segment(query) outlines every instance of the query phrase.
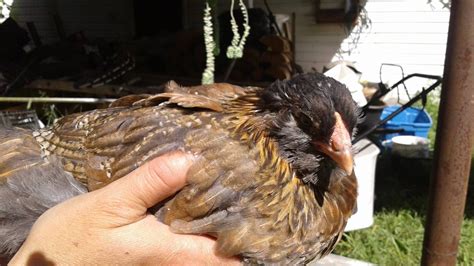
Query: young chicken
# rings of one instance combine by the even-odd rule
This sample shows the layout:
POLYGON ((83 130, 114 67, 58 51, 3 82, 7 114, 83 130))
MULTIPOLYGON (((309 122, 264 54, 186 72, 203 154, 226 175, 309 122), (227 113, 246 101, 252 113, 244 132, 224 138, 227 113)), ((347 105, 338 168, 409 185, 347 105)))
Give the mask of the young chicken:
POLYGON ((45 210, 66 199, 85 192, 79 181, 90 190, 98 189, 122 177, 153 158, 177 150, 192 153, 196 159, 187 174, 187 185, 156 212, 159 220, 170 225, 175 232, 189 234, 208 234, 216 237, 218 252, 230 256, 239 255, 248 264, 302 264, 330 253, 341 236, 347 221, 356 207, 357 183, 353 171, 353 160, 351 150, 351 135, 358 119, 358 109, 346 87, 333 79, 320 74, 300 74, 289 81, 277 81, 265 89, 252 87, 244 88, 227 84, 217 84, 193 87, 181 87, 171 81, 165 93, 152 96, 142 95, 127 96, 115 102, 108 108, 63 117, 52 127, 33 132, 14 130, 0 130, 0 176, 0 222, 4 227, 0 231, 0 252, 14 252, 25 238, 34 220, 45 210))

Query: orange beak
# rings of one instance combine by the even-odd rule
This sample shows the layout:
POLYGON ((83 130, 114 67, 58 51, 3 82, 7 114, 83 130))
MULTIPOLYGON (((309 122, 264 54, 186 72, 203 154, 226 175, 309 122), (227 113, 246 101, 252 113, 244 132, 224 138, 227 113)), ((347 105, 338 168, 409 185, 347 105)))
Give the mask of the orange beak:
POLYGON ((335 114, 336 118, 336 122, 335 126, 334 131, 331 136, 329 144, 317 141, 314 142, 315 148, 322 152, 328 156, 338 164, 348 175, 352 174, 353 168, 353 159, 351 150, 352 144, 350 135, 340 115, 337 111, 335 114))

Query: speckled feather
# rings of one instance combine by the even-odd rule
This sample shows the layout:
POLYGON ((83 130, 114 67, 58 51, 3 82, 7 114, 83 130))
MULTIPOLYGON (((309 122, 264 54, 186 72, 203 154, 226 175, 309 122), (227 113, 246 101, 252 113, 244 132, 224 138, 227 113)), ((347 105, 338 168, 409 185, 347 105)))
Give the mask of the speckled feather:
POLYGON ((300 264, 330 253, 341 236, 344 227, 354 208, 357 191, 357 184, 353 175, 348 176, 332 163, 324 161, 320 154, 309 157, 306 163, 290 158, 287 151, 281 147, 283 142, 271 131, 279 127, 275 112, 261 109, 265 94, 258 88, 243 88, 226 84, 192 87, 181 87, 174 83, 169 83, 167 92, 157 95, 130 96, 119 100, 109 108, 64 117, 51 128, 32 133, 44 157, 60 157, 65 170, 92 190, 102 187, 127 174, 151 159, 174 150, 182 150, 193 154, 197 157, 187 174, 188 185, 158 211, 157 216, 179 233, 209 234, 216 237, 218 251, 225 255, 241 255, 247 263, 290 264, 300 264), (320 174, 316 177, 307 171, 320 168, 320 174), (294 166, 306 168, 299 171, 294 166))
POLYGON ((54 156, 46 158, 42 155, 40 147, 28 130, 16 129, 0 129, 0 256, 11 256, 19 249, 37 218, 48 209, 70 198, 87 192, 86 188, 72 177, 72 175, 64 171, 62 163, 54 156))

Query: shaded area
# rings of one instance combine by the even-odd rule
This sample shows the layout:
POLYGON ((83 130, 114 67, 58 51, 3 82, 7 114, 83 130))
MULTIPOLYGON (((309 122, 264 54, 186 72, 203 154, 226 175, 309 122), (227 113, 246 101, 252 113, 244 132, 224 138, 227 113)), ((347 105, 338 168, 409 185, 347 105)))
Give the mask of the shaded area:
MULTIPOLYGON (((346 233, 336 248, 336 253, 345 256, 383 265, 415 265, 420 263, 425 220, 427 212, 428 194, 431 168, 433 163, 431 159, 409 159, 391 156, 387 151, 379 157, 376 174, 375 197, 375 221, 373 226, 367 229, 346 233)), ((464 221, 462 226, 461 239, 458 255, 458 265, 471 265, 474 258, 474 172, 471 168, 464 221)), ((474 164, 474 153, 471 160, 474 164)))
MULTIPOLYGON (((430 177, 433 161, 432 159, 411 159, 398 157, 385 153, 379 159, 376 173, 375 206, 375 211, 392 210, 396 211, 399 210, 408 209, 421 214, 425 214, 427 210, 428 193, 429 187, 430 177)), ((474 219, 474 171, 471 169, 465 214, 466 219, 474 219)))

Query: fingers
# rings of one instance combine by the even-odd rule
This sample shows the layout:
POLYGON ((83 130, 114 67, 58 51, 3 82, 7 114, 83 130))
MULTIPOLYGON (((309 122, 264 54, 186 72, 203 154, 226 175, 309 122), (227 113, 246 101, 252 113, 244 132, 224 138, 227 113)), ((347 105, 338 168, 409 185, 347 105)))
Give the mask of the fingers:
POLYGON ((127 226, 126 232, 135 232, 127 237, 133 244, 127 246, 133 246, 135 251, 136 249, 147 253, 141 256, 146 257, 151 261, 159 261, 165 265, 187 265, 191 263, 193 265, 240 265, 240 259, 233 257, 224 257, 216 252, 216 241, 206 236, 192 235, 184 235, 172 233, 167 225, 157 222, 153 215, 149 215, 138 222, 127 226))
POLYGON ((184 186, 186 181, 186 174, 191 164, 193 159, 192 155, 187 154, 183 152, 174 152, 159 157, 147 163, 136 170, 105 188, 113 193, 118 194, 122 200, 133 201, 148 209, 173 194, 184 186))

